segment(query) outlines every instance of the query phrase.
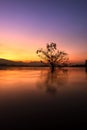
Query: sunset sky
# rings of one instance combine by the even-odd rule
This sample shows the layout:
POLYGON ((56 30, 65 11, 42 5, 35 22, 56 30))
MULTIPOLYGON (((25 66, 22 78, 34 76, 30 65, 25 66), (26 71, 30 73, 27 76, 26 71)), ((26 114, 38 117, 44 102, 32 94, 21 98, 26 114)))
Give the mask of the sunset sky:
POLYGON ((87 57, 87 0, 0 0, 0 58, 3 58, 13 60, 34 61, 39 60, 38 56, 36 54, 36 50, 40 48, 44 48, 46 44, 46 43, 53 42, 57 43, 57 47, 61 50, 63 50, 69 54, 69 57, 71 62, 80 63, 84 62, 87 57))

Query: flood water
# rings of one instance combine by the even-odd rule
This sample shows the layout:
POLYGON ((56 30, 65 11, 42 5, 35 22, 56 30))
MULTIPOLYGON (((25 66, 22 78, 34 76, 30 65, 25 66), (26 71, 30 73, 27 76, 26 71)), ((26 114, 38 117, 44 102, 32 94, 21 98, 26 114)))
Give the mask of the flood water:
POLYGON ((68 68, 58 69, 53 73, 50 72, 49 68, 30 68, 26 67, 28 68, 6 68, 0 69, 0 126, 5 127, 7 128, 9 125, 13 127, 14 126, 18 125, 26 128, 30 126, 31 124, 36 123, 40 125, 41 124, 48 124, 48 123, 57 125, 60 124, 79 123, 86 122, 87 124, 87 118, 86 120, 87 114, 87 70, 84 68, 68 68))

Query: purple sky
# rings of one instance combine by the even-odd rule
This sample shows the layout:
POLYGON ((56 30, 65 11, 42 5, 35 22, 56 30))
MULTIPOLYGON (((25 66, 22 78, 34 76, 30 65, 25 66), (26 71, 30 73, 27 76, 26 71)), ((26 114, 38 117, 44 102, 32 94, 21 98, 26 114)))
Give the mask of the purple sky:
POLYGON ((45 46, 45 43, 50 42, 56 42, 59 49, 65 50, 70 55, 70 59, 71 61, 80 62, 84 62, 84 61, 87 57, 87 0, 0 0, 0 41, 1 51, 0 49, 1 57, 3 58, 23 60, 37 60, 37 57, 35 53, 36 49, 40 48, 45 46))

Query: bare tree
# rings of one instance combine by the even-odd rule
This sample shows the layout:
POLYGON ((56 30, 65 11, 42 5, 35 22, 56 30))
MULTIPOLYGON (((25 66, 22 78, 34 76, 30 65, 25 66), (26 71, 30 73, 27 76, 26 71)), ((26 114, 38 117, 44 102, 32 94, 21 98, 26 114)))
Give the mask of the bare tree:
POLYGON ((47 44, 45 49, 42 49, 42 48, 36 51, 36 52, 38 55, 42 60, 41 62, 46 63, 48 63, 49 64, 51 68, 51 72, 53 72, 56 66, 61 66, 67 63, 68 62, 68 58, 67 53, 66 53, 63 51, 58 50, 56 45, 57 44, 52 42, 47 44))

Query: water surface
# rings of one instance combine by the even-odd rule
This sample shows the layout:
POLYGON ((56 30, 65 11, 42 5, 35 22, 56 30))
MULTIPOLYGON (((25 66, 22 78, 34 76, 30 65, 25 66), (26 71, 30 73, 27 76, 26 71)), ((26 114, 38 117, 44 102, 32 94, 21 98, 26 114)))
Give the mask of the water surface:
POLYGON ((68 122, 68 123, 79 122, 77 123, 83 122, 87 122, 86 118, 87 114, 87 72, 85 68, 68 68, 58 69, 53 73, 50 72, 49 68, 30 68, 26 67, 28 68, 9 68, 1 69, 0 72, 0 116, 1 124, 6 124, 4 125, 8 126, 8 124, 12 124, 16 125, 17 123, 26 126, 38 121, 39 122, 44 123, 42 122, 47 123, 49 122, 57 124, 62 123, 62 124, 68 122))

